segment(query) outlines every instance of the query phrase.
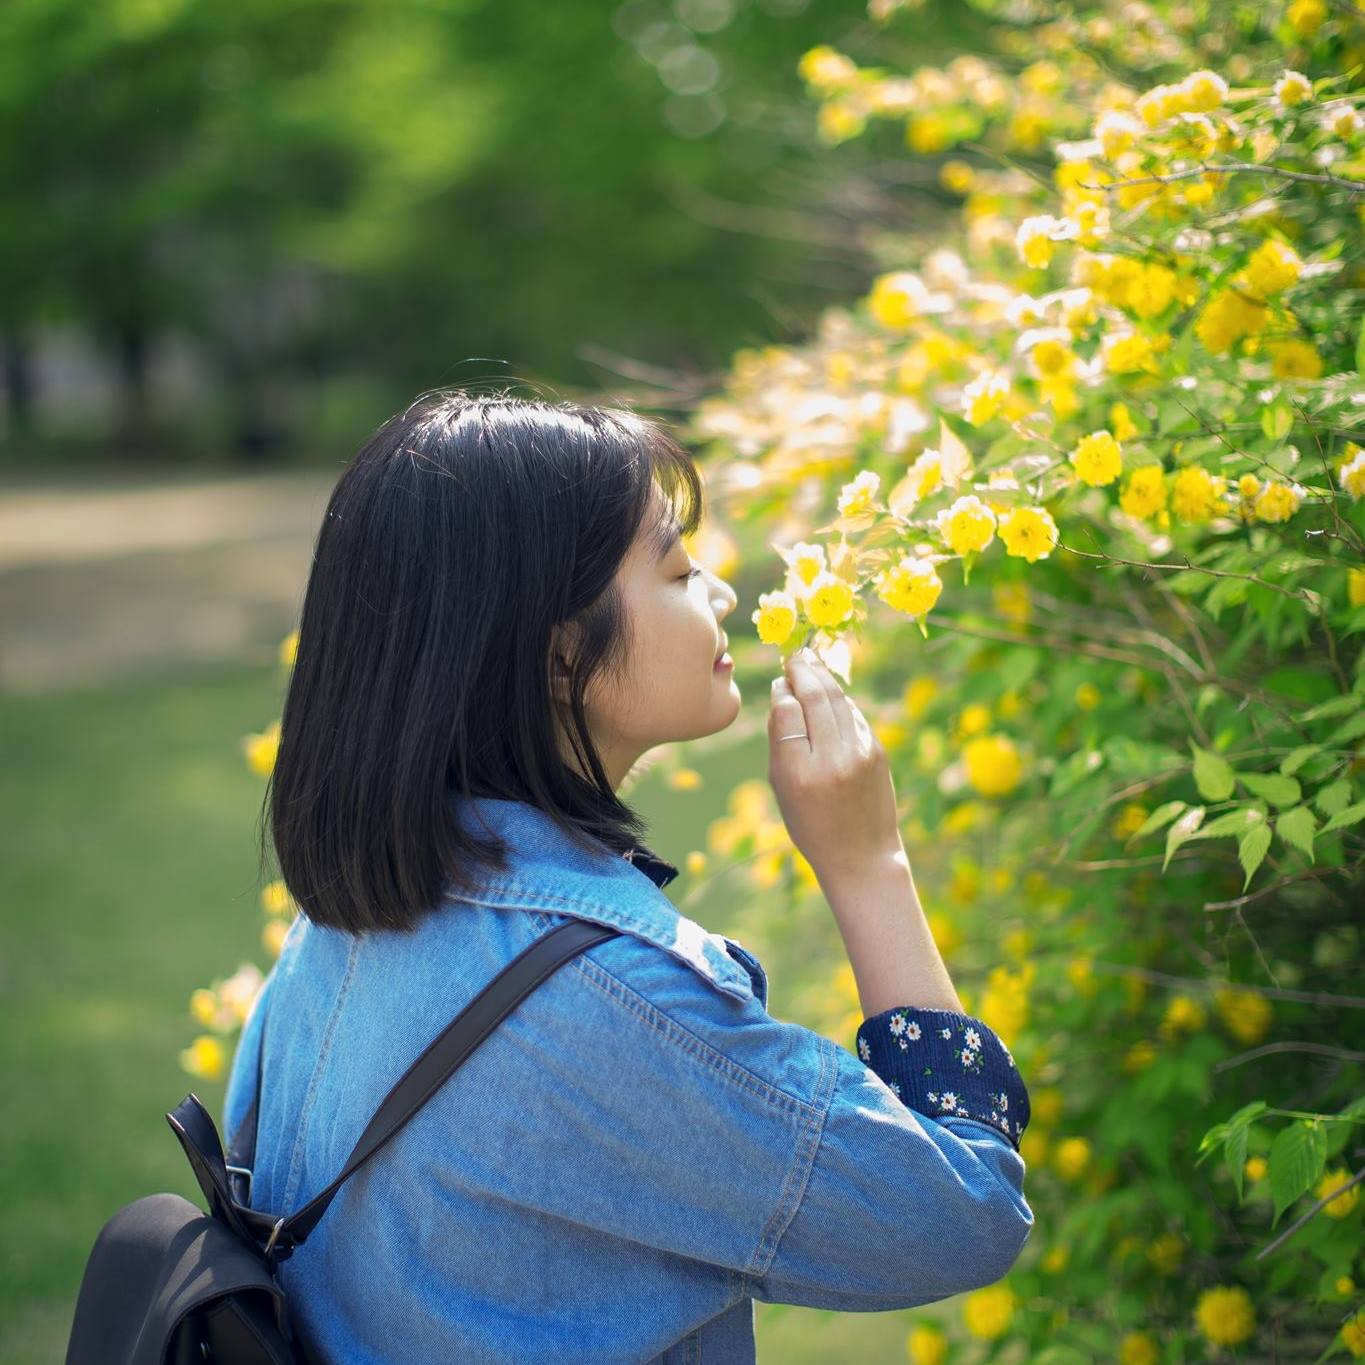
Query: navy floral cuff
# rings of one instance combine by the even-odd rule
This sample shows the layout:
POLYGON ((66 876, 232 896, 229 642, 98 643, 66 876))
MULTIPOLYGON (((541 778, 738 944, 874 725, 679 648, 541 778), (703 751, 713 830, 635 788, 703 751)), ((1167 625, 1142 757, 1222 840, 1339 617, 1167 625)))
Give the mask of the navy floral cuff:
POLYGON ((932 1118, 967 1118, 988 1124, 1004 1134, 1016 1148, 1031 1115, 1027 1090, 1007 1047, 991 1029, 978 1018, 946 1010, 902 1006, 864 1019, 856 1034, 857 1054, 907 1106, 932 1118))

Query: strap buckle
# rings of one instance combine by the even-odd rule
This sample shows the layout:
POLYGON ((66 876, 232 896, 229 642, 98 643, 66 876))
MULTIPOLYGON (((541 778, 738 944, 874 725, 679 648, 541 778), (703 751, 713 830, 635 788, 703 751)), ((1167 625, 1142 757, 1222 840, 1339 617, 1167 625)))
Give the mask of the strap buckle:
POLYGON ((230 1174, 245 1178, 246 1186, 245 1198, 237 1202, 249 1205, 252 1191, 253 1171, 246 1167, 225 1163, 225 1169, 230 1174))

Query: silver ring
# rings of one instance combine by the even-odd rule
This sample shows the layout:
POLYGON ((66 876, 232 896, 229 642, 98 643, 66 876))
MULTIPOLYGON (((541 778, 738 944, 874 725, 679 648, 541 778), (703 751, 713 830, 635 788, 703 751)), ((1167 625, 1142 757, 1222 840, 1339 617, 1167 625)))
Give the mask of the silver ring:
POLYGON ((792 735, 778 737, 778 742, 785 740, 805 738, 809 738, 806 732, 800 732, 800 733, 792 735))

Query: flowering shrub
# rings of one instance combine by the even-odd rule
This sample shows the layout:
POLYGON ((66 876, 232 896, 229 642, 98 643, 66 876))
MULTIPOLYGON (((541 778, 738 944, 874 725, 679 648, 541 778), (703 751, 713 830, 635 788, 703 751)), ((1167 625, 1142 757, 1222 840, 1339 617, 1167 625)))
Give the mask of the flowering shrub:
MULTIPOLYGON (((1019 1262, 1003 1282, 964 1296, 948 1319, 908 1314, 906 1352, 921 1365, 961 1358, 1141 1364, 1283 1348, 1365 1356, 1361 1271, 1365 1025, 1357 984, 1365 884, 1365 326, 1364 14, 1344 2, 1030 8, 1027 26, 997 20, 994 51, 900 74, 818 47, 799 63, 826 143, 893 132, 901 155, 928 162, 941 195, 961 205, 961 230, 935 240, 889 235, 895 253, 855 304, 827 309, 808 344, 745 350, 689 423, 712 489, 713 545, 775 548, 782 566, 752 611, 760 656, 809 643, 862 699, 893 766, 918 888, 965 1007, 1000 1034, 1028 1080, 1034 1118, 1021 1144, 1037 1226, 1019 1262)), ((786 835, 766 782, 740 783, 684 867, 695 886, 738 868, 749 885, 742 936, 763 957, 795 942, 831 953, 791 994, 797 1015, 849 1047, 862 1014, 811 868, 786 835)), ((279 884, 267 889, 266 950, 276 952, 291 904, 279 884)), ((247 741, 248 762, 269 773, 276 727, 247 741)), ((874 26, 917 5, 870 0, 874 26)), ((182 1056, 189 1067, 212 1062, 209 1032, 182 1056)), ((204 1027, 232 1022, 198 991, 204 1027)), ((698 773, 679 767, 673 785, 694 791, 698 773)))

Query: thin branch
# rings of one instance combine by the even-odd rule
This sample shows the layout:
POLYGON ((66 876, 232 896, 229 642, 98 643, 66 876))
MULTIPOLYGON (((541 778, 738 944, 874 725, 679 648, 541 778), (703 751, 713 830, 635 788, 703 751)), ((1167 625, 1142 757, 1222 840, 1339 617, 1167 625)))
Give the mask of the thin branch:
POLYGON ((1158 183, 1170 183, 1192 177, 1216 173, 1252 173, 1266 175, 1285 180, 1328 185, 1344 189, 1355 195, 1365 194, 1365 183, 1345 179, 1329 175, 1293 171, 1277 166, 1254 163, 1235 162, 1214 164, 1204 163, 1191 169, 1146 177, 1120 179, 1102 185, 1077 182, 1080 187, 1090 189, 1116 190, 1122 187, 1158 183))
POLYGON ((1365 1052, 1356 1052, 1307 1041, 1285 1041, 1262 1045, 1218 1062, 1213 1068, 1215 1074, 1266 1055, 1285 1052, 1306 1053, 1331 1057, 1343 1060, 1357 1062, 1365 1061, 1365 1052))
POLYGON ((1094 960, 1091 965, 1094 970, 1120 975, 1129 975, 1160 984, 1204 990, 1231 989, 1253 993, 1273 999, 1281 999, 1301 1003, 1365 1009, 1365 998, 1325 992, 1311 992, 1181 977, 1126 963, 1094 960))
POLYGON ((1340 1197, 1358 1183, 1365 1179, 1365 1168, 1362 1168, 1345 1184, 1315 1202, 1305 1213, 1265 1247, 1258 1251, 1256 1259, 1261 1260, 1284 1243, 1306 1224, 1322 1209, 1329 1203, 1340 1197))
POLYGON ((1307 880, 1319 880, 1334 873, 1345 873, 1350 871, 1345 867, 1313 867, 1291 875, 1256 890, 1228 900, 1205 902, 1202 908, 1206 911, 1226 909, 1236 909, 1275 892, 1292 883, 1307 880))

